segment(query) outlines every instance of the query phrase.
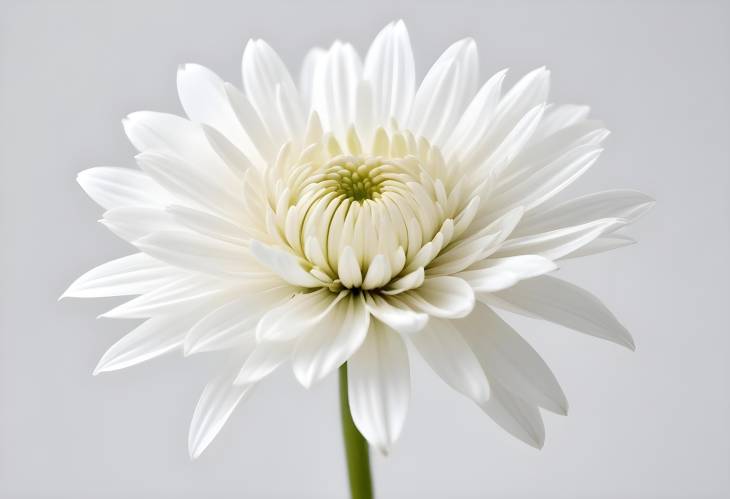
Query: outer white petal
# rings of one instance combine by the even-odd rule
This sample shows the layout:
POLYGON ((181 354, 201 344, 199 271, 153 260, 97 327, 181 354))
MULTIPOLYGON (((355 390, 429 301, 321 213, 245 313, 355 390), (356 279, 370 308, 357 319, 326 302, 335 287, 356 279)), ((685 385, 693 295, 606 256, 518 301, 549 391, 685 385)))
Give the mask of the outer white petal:
POLYGON ((180 65, 177 76, 177 85, 180 101, 187 115, 194 121, 211 125, 244 152, 252 149, 251 141, 242 128, 232 108, 225 90, 223 81, 214 72, 200 65, 193 64, 180 65))
POLYGON ((306 110, 309 110, 311 106, 312 92, 314 82, 315 72, 326 56, 327 52, 326 50, 319 47, 314 48, 309 50, 304 58, 300 74, 299 88, 306 110))
POLYGON ((251 256, 246 247, 214 239, 190 232, 178 231, 161 231, 135 241, 135 245, 141 250, 171 265, 195 271, 221 276, 229 276, 256 277, 270 275, 251 256))
POLYGON ((129 139, 139 152, 153 152, 170 155, 181 158, 190 164, 211 175, 227 175, 234 180, 235 179, 221 159, 211 147, 200 125, 178 116, 170 114, 147 111, 141 111, 130 114, 122 123, 129 139))
POLYGON ((234 383, 238 385, 245 385, 257 382, 269 375, 290 358, 295 346, 294 342, 267 342, 266 341, 258 344, 244 363, 236 377, 234 383))
POLYGON ((496 423, 510 434, 531 446, 540 449, 544 446, 545 432, 544 424, 539 410, 536 406, 529 404, 511 393, 495 381, 490 381, 491 395, 490 400, 481 407, 496 423))
POLYGON ((450 46, 434 64, 428 72, 416 93, 407 126, 415 133, 425 137, 435 144, 439 146, 453 129, 465 108, 476 92, 478 73, 478 61, 476 45, 472 39, 464 39, 450 46))
POLYGON ((415 65, 409 37, 405 24, 402 20, 388 25, 377 35, 369 49, 365 60, 363 73, 364 79, 370 82, 373 93, 374 121, 381 124, 387 123, 389 118, 394 117, 398 123, 405 123, 415 93, 415 65))
POLYGON ((483 261, 469 269, 455 275, 468 282, 475 292, 495 292, 514 285, 521 280, 539 276, 557 269, 557 265, 549 259, 536 255, 521 255, 513 257, 489 259, 483 261))
POLYGON ((322 286, 322 281, 316 278, 302 267, 297 257, 293 254, 277 248, 265 245, 257 241, 252 241, 250 245, 251 252, 258 261, 286 281, 293 285, 314 288, 322 286))
POLYGON ((348 375, 348 397, 354 423, 370 444, 387 454, 391 446, 400 434, 407 412, 410 394, 410 374, 407 350, 399 335, 377 321, 373 321, 370 331, 359 350, 352 356, 347 365, 348 375))
POLYGON ((246 156, 259 167, 264 168, 276 159, 276 155, 281 144, 288 137, 275 136, 271 133, 281 133, 276 130, 270 131, 265 122, 251 103, 248 97, 237 88, 229 83, 225 83, 224 87, 233 111, 242 127, 250 138, 255 151, 246 151, 246 156))
POLYGON ((295 293, 295 289, 288 286, 282 286, 266 281, 262 281, 253 289, 248 289, 242 292, 243 296, 239 296, 209 313, 194 325, 186 337, 184 346, 186 355, 206 351, 222 349, 235 342, 242 336, 250 335, 255 338, 255 327, 257 322, 266 311, 280 304, 295 293))
POLYGON ((554 375, 536 351, 515 331, 487 306, 478 304, 470 316, 454 323, 480 361, 489 379, 497 382, 532 405, 536 405, 559 414, 566 414, 568 407, 567 400, 554 375))
POLYGON ((608 235, 599 237, 577 250, 572 252, 564 257, 564 259, 586 256, 608 251, 631 245, 636 243, 636 240, 628 236, 621 234, 613 233, 608 235))
POLYGON ((244 206, 241 200, 240 182, 227 171, 225 175, 217 175, 213 172, 208 172, 194 165, 174 156, 167 154, 146 152, 137 155, 136 159, 140 167, 151 177, 181 203, 193 207, 200 207, 223 216, 236 219, 244 212, 244 206))
POLYGON ((183 272, 143 253, 138 253, 107 262, 87 272, 75 280, 63 294, 61 298, 68 297, 86 298, 91 297, 121 296, 142 294, 151 291, 183 276, 183 272))
POLYGON ((590 110, 589 106, 567 104, 569 105, 551 105, 532 138, 533 141, 537 142, 565 128, 584 121, 588 116, 590 110))
POLYGON ((117 167, 95 167, 83 171, 78 174, 77 180, 85 192, 98 204, 107 209, 130 206, 160 206, 170 199, 169 195, 146 174, 136 169, 117 167))
POLYGON ((549 276, 541 276, 520 283, 508 289, 492 294, 479 295, 480 300, 505 309, 533 317, 538 317, 590 335, 608 340, 634 350, 635 346, 630 334, 618 321, 612 313, 593 295, 581 288, 565 281, 549 276))
POLYGON ((463 280, 455 277, 447 276, 440 276, 436 277, 426 278, 422 286, 414 290, 398 295, 404 303, 413 308, 424 312, 435 317, 452 318, 464 317, 470 313, 474 305, 474 294, 471 287, 463 280))
POLYGON ((566 127, 540 140, 535 140, 534 133, 529 143, 502 173, 500 181, 500 188, 506 190, 527 181, 535 173, 577 148, 599 147, 610 133, 604 126, 602 122, 594 120, 585 120, 566 127))
POLYGON ((287 341, 295 339, 302 333, 318 325, 329 313, 332 308, 348 294, 344 291, 335 296, 325 287, 318 290, 306 293, 300 293, 279 306, 268 310, 257 324, 257 340, 262 341, 287 341))
POLYGON ((545 232, 565 227, 584 224, 598 219, 613 218, 621 218, 632 222, 644 214, 654 205, 655 201, 650 197, 640 192, 628 190, 610 190, 587 195, 561 203, 549 208, 528 212, 515 231, 515 235, 524 235, 545 232))
POLYGON ((221 159, 236 176, 244 181, 247 170, 253 166, 262 164, 258 158, 258 149, 253 145, 244 148, 245 152, 237 145, 232 142, 223 134, 216 129, 206 124, 201 124, 201 127, 211 147, 221 159))
POLYGON ((186 313, 192 305, 214 302, 220 296, 227 293, 233 293, 237 292, 231 285, 202 275, 189 275, 171 282, 161 287, 139 296, 101 315, 101 317, 112 318, 143 318, 157 316, 164 314, 186 313))
POLYGON ((470 103, 452 132, 444 147, 444 154, 448 156, 453 154, 458 158, 464 158, 479 145, 479 141, 485 136, 494 117, 501 93, 501 86, 507 71, 502 70, 490 78, 482 87, 470 103))
POLYGON ((99 373, 117 370, 132 366, 164 354, 181 346, 186 333, 193 324, 194 318, 187 314, 183 315, 179 315, 157 317, 149 319, 127 334, 111 347, 107 351, 102 357, 94 371, 95 375, 99 373))
POLYGON ((378 294, 368 294, 366 297, 366 306, 371 315, 395 330, 401 333, 413 333, 422 329, 428 322, 428 314, 419 312, 413 310, 395 297, 382 296, 378 294))
POLYGON ((496 209, 505 210, 517 205, 524 206, 526 210, 534 209, 553 197, 571 184, 587 171, 597 160, 603 150, 593 145, 585 145, 571 150, 555 160, 541 168, 525 179, 508 187, 502 187, 497 195, 488 201, 487 205, 496 209))
MULTIPOLYGON (((521 152, 532 137, 542 118, 545 108, 545 104, 541 103, 530 109, 489 153, 480 169, 482 172, 481 178, 484 179, 487 175, 491 173, 499 175, 505 170, 513 159, 521 152)), ((475 163, 472 157, 470 160, 465 161, 466 164, 475 163)))
POLYGON ((362 64, 358 54, 350 44, 343 43, 336 41, 319 63, 315 69, 312 91, 312 108, 318 112, 324 129, 331 131, 340 138, 344 138, 344 133, 350 125, 354 123, 358 88, 362 75, 362 64))
POLYGON ((210 381, 203 391, 195 409, 190 427, 188 441, 189 454, 192 459, 197 459, 218 434, 233 412, 236 407, 250 391, 253 386, 252 384, 240 385, 233 384, 240 367, 240 361, 223 369, 220 374, 210 381))
POLYGON ((126 206, 111 209, 105 212, 100 222, 115 234, 126 241, 131 242, 155 232, 166 230, 180 230, 185 229, 173 217, 162 208, 158 207, 142 206, 126 206))
POLYGON ((208 237, 235 244, 242 245, 250 238, 249 234, 241 225, 204 211, 179 205, 171 205, 166 207, 166 212, 181 226, 208 237))
POLYGON ((363 295, 345 297, 332 308, 327 316, 312 330, 303 335, 297 344, 292 361, 293 371, 300 383, 305 387, 309 387, 314 383, 322 379, 341 365, 361 346, 368 332, 370 321, 370 316, 366 308, 363 295))
POLYGON ((552 260, 558 259, 566 256, 590 243, 600 236, 613 231, 627 224, 625 219, 609 219, 598 220, 577 226, 559 229, 540 234, 528 235, 508 240, 503 245, 493 256, 498 257, 512 256, 526 254, 536 254, 552 260))
POLYGON ((243 79, 246 95, 266 125, 272 137, 278 137, 280 145, 289 137, 299 136, 305 127, 305 120, 298 91, 286 67, 274 50, 262 40, 250 40, 247 44, 243 54, 242 67, 243 79))
POLYGON ((440 377, 455 390, 474 400, 478 404, 485 404, 489 398, 489 384, 480 363, 469 345, 464 339, 459 331, 449 321, 433 319, 426 328, 419 332, 409 336, 412 342, 420 354, 440 377))
MULTIPOLYGON (((475 135, 480 139, 470 145, 469 149, 462 151, 459 157, 464 164, 473 167, 480 167, 486 159, 496 151, 501 150, 499 157, 504 158, 507 150, 517 151, 524 143, 523 139, 530 138, 539 121, 525 120, 526 115, 532 110, 539 115, 533 117, 538 118, 542 115, 541 107, 545 104, 548 94, 550 73, 543 67, 532 71, 519 80, 505 95, 500 101, 495 112, 494 118, 490 123, 489 127, 483 128, 483 135, 475 135)), ((494 165, 498 162, 501 169, 505 167, 504 161, 493 161, 494 165)))

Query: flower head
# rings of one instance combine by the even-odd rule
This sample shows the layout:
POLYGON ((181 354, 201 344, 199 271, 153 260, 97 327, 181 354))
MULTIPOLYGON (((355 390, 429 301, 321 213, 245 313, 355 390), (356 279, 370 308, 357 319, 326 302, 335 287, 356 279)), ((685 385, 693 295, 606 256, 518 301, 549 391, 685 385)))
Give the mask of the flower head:
POLYGON ((277 54, 262 40, 250 40, 243 55, 243 92, 198 64, 179 68, 178 93, 188 119, 156 112, 137 112, 124 121, 125 132, 140 153, 136 158, 140 169, 100 167, 81 172, 78 182, 106 211, 101 222, 140 251, 90 270, 71 285, 64 296, 138 296, 103 315, 107 317, 147 319, 105 353, 95 372, 118 370, 179 348, 188 354, 226 350, 232 359, 205 389, 194 414, 189 440, 191 456, 200 455, 250 388, 285 363, 291 366, 297 379, 307 388, 348 362, 350 401, 354 422, 371 444, 386 452, 401 432, 408 405, 410 382, 409 355, 417 351, 448 385, 476 402, 499 425, 531 446, 543 446, 544 430, 539 408, 564 415, 568 403, 553 374, 533 349, 493 311, 493 306, 536 317, 633 348, 631 335, 593 295, 549 274, 561 259, 591 254, 631 243, 616 231, 643 214, 653 200, 634 191, 608 191, 559 202, 553 198, 580 177, 597 159, 607 132, 582 106, 548 104, 549 71, 536 68, 503 93, 504 70, 479 85, 477 45, 469 38, 450 45, 417 86, 409 36, 402 21, 381 30, 362 61, 351 44, 336 42, 327 50, 316 48, 306 56, 298 87, 277 54))

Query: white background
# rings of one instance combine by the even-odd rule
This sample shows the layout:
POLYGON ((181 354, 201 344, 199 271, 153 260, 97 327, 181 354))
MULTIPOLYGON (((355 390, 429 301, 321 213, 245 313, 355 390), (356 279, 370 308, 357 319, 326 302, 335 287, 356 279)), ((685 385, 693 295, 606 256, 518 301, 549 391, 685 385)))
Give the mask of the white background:
POLYGON ((381 26, 402 16, 409 26, 420 76, 446 46, 461 36, 473 36, 479 45, 483 77, 510 66, 510 80, 543 63, 553 71, 553 100, 588 104, 613 132, 603 158, 570 193, 619 187, 636 188, 657 197, 657 208, 632 229, 640 244, 580 261, 566 262, 560 273, 596 293, 634 333, 637 353, 541 322, 508 317, 552 366, 572 404, 568 418, 546 414, 547 442, 538 452, 505 435, 472 404, 451 391, 422 364, 415 364, 412 404, 404 433, 390 457, 373 459, 379 498, 720 498, 730 493, 729 266, 730 9, 727 2, 495 2, 373 1, 349 2, 211 1, 192 3, 153 1, 96 2, 90 1, 4 1, 0 7, 0 498, 344 498, 346 488, 334 376, 307 393, 285 369, 261 385, 199 461, 189 462, 186 449, 187 429, 195 403, 217 358, 173 355, 125 371, 94 377, 90 373, 103 351, 132 326, 131 322, 93 319, 115 300, 55 302, 68 283, 88 268, 132 251, 95 222, 101 212, 74 183, 77 171, 96 165, 133 165, 133 151, 123 135, 120 118, 141 108, 180 113, 174 90, 178 63, 200 62, 238 84, 240 56, 247 37, 265 37, 296 72, 307 47, 340 38, 352 41, 362 52, 381 26))

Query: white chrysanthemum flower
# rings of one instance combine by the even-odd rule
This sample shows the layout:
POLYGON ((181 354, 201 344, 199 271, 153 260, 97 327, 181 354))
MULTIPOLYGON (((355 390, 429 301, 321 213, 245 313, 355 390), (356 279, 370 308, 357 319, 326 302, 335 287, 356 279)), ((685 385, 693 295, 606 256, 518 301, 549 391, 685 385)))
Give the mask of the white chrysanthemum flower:
POLYGON ((401 432, 408 406, 410 381, 409 354, 417 351, 445 382, 477 403, 498 425, 532 446, 543 446, 544 428, 539 408, 565 415, 568 403, 553 374, 533 349, 493 311, 493 306, 536 317, 633 348, 631 335, 593 295, 550 275, 559 260, 609 250, 632 242, 616 232, 645 212, 653 200, 634 191, 607 191, 557 203, 553 198, 595 163, 608 132, 581 106, 548 104, 549 72, 542 67, 529 73, 503 94, 504 70, 480 86, 475 41, 466 39, 449 46, 417 86, 413 56, 405 24, 398 22, 386 26, 374 40, 363 62, 351 44, 336 42, 327 50, 316 48, 306 56, 298 88, 277 54, 261 39, 248 42, 243 57, 243 92, 200 65, 181 66, 176 83, 187 119, 157 112, 137 112, 123 121, 127 136, 140 153, 136 158, 140 169, 100 167, 81 172, 79 182, 88 195, 107 210, 101 222, 140 251, 90 270, 70 286, 64 296, 85 297, 140 295, 106 313, 103 317, 147 319, 105 353, 95 372, 114 371, 181 348, 187 354, 227 349, 233 359, 205 389, 193 417, 189 442, 192 457, 203 451, 250 388, 285 363, 301 383, 307 388, 348 362, 351 414, 358 429, 370 443, 385 452, 401 432))

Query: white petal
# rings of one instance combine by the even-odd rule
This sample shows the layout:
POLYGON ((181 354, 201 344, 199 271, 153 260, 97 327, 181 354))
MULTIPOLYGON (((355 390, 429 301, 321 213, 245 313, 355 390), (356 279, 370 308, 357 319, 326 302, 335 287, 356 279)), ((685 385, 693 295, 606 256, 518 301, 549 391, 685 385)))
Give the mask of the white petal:
POLYGON ((430 140, 433 144, 440 145, 453 129, 465 108, 476 92, 478 73, 478 61, 476 45, 472 39, 464 39, 450 46, 434 64, 428 72, 415 95, 411 113, 408 120, 409 127, 414 133, 430 140))
POLYGON ((412 342, 420 354, 440 377, 455 390, 468 397, 480 405, 486 403, 489 398, 489 384, 478 359, 459 331, 448 321, 433 319, 426 328, 419 332, 410 336, 412 342))
POLYGON ((226 83, 224 87, 229 101, 233 111, 242 127, 250 138, 254 151, 245 150, 246 156, 257 166, 264 168, 276 159, 276 155, 281 144, 288 137, 274 137, 257 111, 253 106, 246 95, 233 85, 226 83))
POLYGON ((179 97, 184 110, 191 120, 210 125, 221 133, 243 151, 250 150, 252 146, 251 141, 242 128, 232 108, 225 90, 223 81, 214 72, 200 65, 194 64, 185 64, 179 68, 177 76, 177 85, 179 97))
POLYGON ((467 270, 455 275, 468 282, 475 292, 493 292, 508 288, 523 280, 545 274, 557 269, 557 265, 549 259, 536 255, 521 255, 512 257, 489 259, 479 263, 467 270))
POLYGON ((239 245, 243 245, 251 237, 244 228, 239 225, 215 215, 207 212, 179 205, 171 205, 166 207, 166 211, 177 222, 182 226, 194 231, 204 236, 239 245))
POLYGON ((158 153, 141 153, 135 157, 141 168, 181 203, 193 207, 201 207, 206 210, 234 219, 238 218, 245 208, 240 199, 240 192, 234 188, 241 185, 231 174, 223 175, 215 175, 174 156, 158 153))
POLYGON ((148 292, 183 276, 181 271, 143 253, 138 253, 107 262, 87 272, 75 280, 63 294, 62 297, 76 297, 80 298, 95 297, 137 295, 148 292))
POLYGON ((375 320, 363 344, 347 363, 348 380, 348 395, 350 408, 355 425, 370 444, 386 454, 401 432, 407 412, 410 394, 410 377, 408 357, 405 346, 399 335, 375 320))
POLYGON ((402 20, 387 26, 377 35, 369 49, 365 60, 363 73, 364 79, 370 82, 373 92, 374 122, 379 123, 387 123, 389 118, 393 117, 399 123, 405 123, 415 93, 415 65, 409 37, 406 27, 402 20))
POLYGON ((137 150, 141 152, 153 152, 171 155, 181 158, 190 164, 209 174, 227 174, 235 180, 214 150, 210 146, 200 125, 178 116, 170 114, 146 111, 131 113, 123 122, 124 128, 128 137, 137 150))
POLYGON ((635 346, 629 332, 622 326, 611 312, 594 296, 585 290, 568 282, 549 276, 542 276, 519 283, 508 289, 492 294, 479 295, 481 301, 532 317, 538 317, 590 335, 605 339, 627 347, 633 350, 635 346))
POLYGON ((299 88, 303 101, 305 105, 305 109, 309 110, 311 106, 312 91, 314 83, 315 70, 320 65, 328 52, 320 47, 316 47, 308 51, 304 58, 300 74, 300 81, 299 88))
POLYGON ((366 297, 366 306, 371 315, 395 330, 401 333, 413 333, 421 330, 428 322, 428 314, 414 311, 395 297, 382 296, 378 294, 368 294, 366 297))
POLYGON ((487 132, 494 116, 500 96, 502 83, 506 74, 506 69, 491 77, 482 87, 470 103, 452 132, 444 148, 444 153, 447 157, 453 153, 459 158, 467 157, 478 145, 480 140, 487 132))
POLYGON ((162 208, 158 207, 142 206, 125 206, 111 209, 105 212, 100 222, 115 234, 126 241, 131 242, 155 232, 166 230, 180 230, 184 228, 178 224, 173 217, 162 208))
POLYGON ((302 267, 301 263, 295 255, 287 251, 265 245, 255 240, 250 243, 251 252, 258 261, 289 283, 298 286, 315 288, 322 286, 322 282, 302 267))
POLYGON ((237 406, 249 392, 253 386, 252 384, 240 385, 233 384, 239 369, 238 365, 229 366, 207 384, 196 406, 190 427, 188 441, 189 454, 192 459, 197 459, 218 434, 237 406))
POLYGON ((253 147, 245 149, 246 153, 238 146, 232 142, 218 130, 205 124, 200 125, 211 147, 232 172, 242 180, 245 180, 246 171, 254 165, 257 161, 256 156, 258 150, 253 147), (250 156, 255 159, 249 159, 250 156))
POLYGON ((336 304, 316 327, 302 336, 297 345, 292 361, 292 365, 295 376, 303 386, 309 387, 314 383, 322 379, 349 359, 352 354, 360 347, 368 333, 370 317, 365 305, 363 295, 347 296, 336 304))
MULTIPOLYGON (((475 135, 478 139, 468 149, 461 152, 460 159, 466 165, 479 168, 489 156, 499 149, 499 157, 503 160, 506 156, 506 150, 517 151, 525 144, 523 139, 531 137, 535 125, 539 124, 539 120, 525 119, 531 111, 539 115, 532 118, 539 118, 542 114, 541 106, 545 104, 548 94, 550 73, 543 67, 532 71, 526 75, 512 87, 500 101, 495 112, 494 119, 490 122, 488 127, 483 127, 483 135, 475 135)), ((505 167, 504 161, 500 161, 500 169, 505 167)), ((496 163, 496 156, 491 163, 496 163)), ((483 168, 483 175, 487 173, 483 168)))
POLYGON ((324 128, 334 132, 338 138, 344 138, 343 134, 350 125, 354 123, 358 85, 362 75, 362 64, 358 54, 350 44, 346 44, 336 41, 319 63, 315 70, 312 92, 312 108, 318 112, 324 128))
POLYGON ((255 326, 263 314, 270 309, 279 305, 294 294, 294 290, 288 286, 279 286, 268 281, 264 280, 259 282, 255 281, 245 290, 240 291, 243 296, 238 296, 208 314, 195 324, 186 337, 184 346, 186 356, 195 353, 222 349, 236 342, 240 337, 249 335, 255 338, 255 326))
POLYGON ((449 276, 439 276, 425 279, 422 286, 414 290, 402 294, 398 297, 409 306, 427 313, 435 317, 452 318, 464 317, 470 313, 474 305, 474 294, 471 288, 464 280, 449 276))
POLYGON ((169 195, 146 174, 136 169, 117 167, 95 167, 83 171, 78 174, 77 180, 85 192, 98 204, 107 209, 129 206, 160 206, 170 199, 169 195))
POLYGON ((539 141, 535 140, 534 133, 529 143, 502 173, 501 184, 501 189, 506 189, 524 182, 531 176, 547 165, 556 161, 575 149, 592 147, 597 148, 610 133, 599 120, 585 120, 566 127, 539 141))
POLYGON ((186 333, 193 324, 194 318, 189 315, 174 315, 157 317, 149 319, 127 334, 111 347, 107 351, 102 357, 94 371, 95 375, 99 373, 117 370, 132 366, 164 354, 181 346, 186 333))
POLYGON ((561 203, 547 209, 535 210, 526 215, 515 230, 515 235, 524 235, 550 231, 565 227, 584 224, 598 219, 609 218, 622 218, 632 222, 647 212, 655 203, 652 198, 640 192, 628 190, 611 190, 587 195, 561 203))
POLYGON ((527 178, 509 187, 500 187, 500 193, 489 200, 488 205, 492 207, 497 207, 504 210, 517 205, 524 206, 526 210, 534 209, 560 192, 571 184, 587 171, 597 160, 603 150, 595 145, 587 145, 572 149, 554 161, 537 170, 527 178))
POLYGON ((288 341, 296 338, 303 332, 315 327, 328 315, 330 310, 341 300, 346 296, 347 292, 342 292, 336 295, 325 288, 321 288, 316 291, 305 293, 299 293, 290 300, 277 307, 267 310, 257 325, 257 340, 262 341, 288 341))
POLYGON ((551 106, 545 115, 538 128, 532 138, 533 141, 537 142, 565 128, 585 120, 590 110, 589 106, 573 105, 567 105, 551 106))
POLYGON ((258 344, 246 360, 235 380, 234 383, 238 385, 245 385, 258 382, 273 372, 281 365, 289 359, 295 346, 293 342, 263 342, 258 344))
POLYGON ((536 254, 552 260, 556 260, 566 256, 588 244, 603 234, 611 232, 625 225, 627 220, 610 218, 598 220, 578 226, 562 228, 544 233, 524 236, 508 240, 501 247, 493 256, 500 257, 528 254, 536 254))
POLYGON ((417 288, 422 285, 425 278, 425 273, 423 267, 419 267, 413 271, 393 281, 387 285, 383 293, 387 295, 394 295, 402 293, 411 289, 417 288))
POLYGON ((535 406, 529 404, 512 394, 495 381, 490 381, 491 395, 490 400, 481 407, 499 426, 517 438, 531 446, 540 449, 544 446, 545 430, 539 409, 535 406))
POLYGON ((489 379, 497 381, 508 390, 532 405, 536 405, 559 414, 566 414, 568 407, 567 400, 554 375, 539 355, 524 339, 487 306, 478 303, 473 313, 465 319, 453 322, 482 364, 489 379))
POLYGON ((564 258, 572 258, 586 256, 608 251, 631 245, 637 242, 636 240, 630 237, 620 234, 613 233, 605 236, 600 236, 591 242, 563 257, 564 258))
POLYGON ((222 276, 260 276, 269 274, 257 264, 245 247, 221 241, 190 232, 176 231, 161 231, 137 240, 134 244, 141 250, 171 265, 195 271, 222 276))
POLYGON ((379 288, 386 285, 391 280, 391 272, 390 263, 384 254, 378 254, 370 263, 365 277, 362 284, 362 289, 372 289, 379 288))
POLYGON ((235 292, 235 288, 213 279, 199 275, 188 275, 180 279, 170 282, 164 286, 144 294, 124 303, 101 315, 101 317, 112 318, 143 318, 156 316, 164 314, 181 313, 187 312, 192 304, 212 303, 223 294, 235 292))
POLYGON ((305 125, 303 111, 301 107, 300 97, 292 79, 286 67, 274 50, 262 40, 250 40, 247 44, 243 54, 242 67, 243 79, 246 95, 266 125, 272 137, 279 137, 279 145, 285 141, 287 136, 299 136, 303 130, 305 125), (281 108, 284 107, 292 111, 290 116, 294 121, 290 123, 285 115, 289 115, 281 108))
POLYGON ((353 249, 351 246, 346 246, 339 257, 337 273, 339 278, 344 286, 348 288, 360 287, 362 283, 362 275, 361 270, 353 249))

